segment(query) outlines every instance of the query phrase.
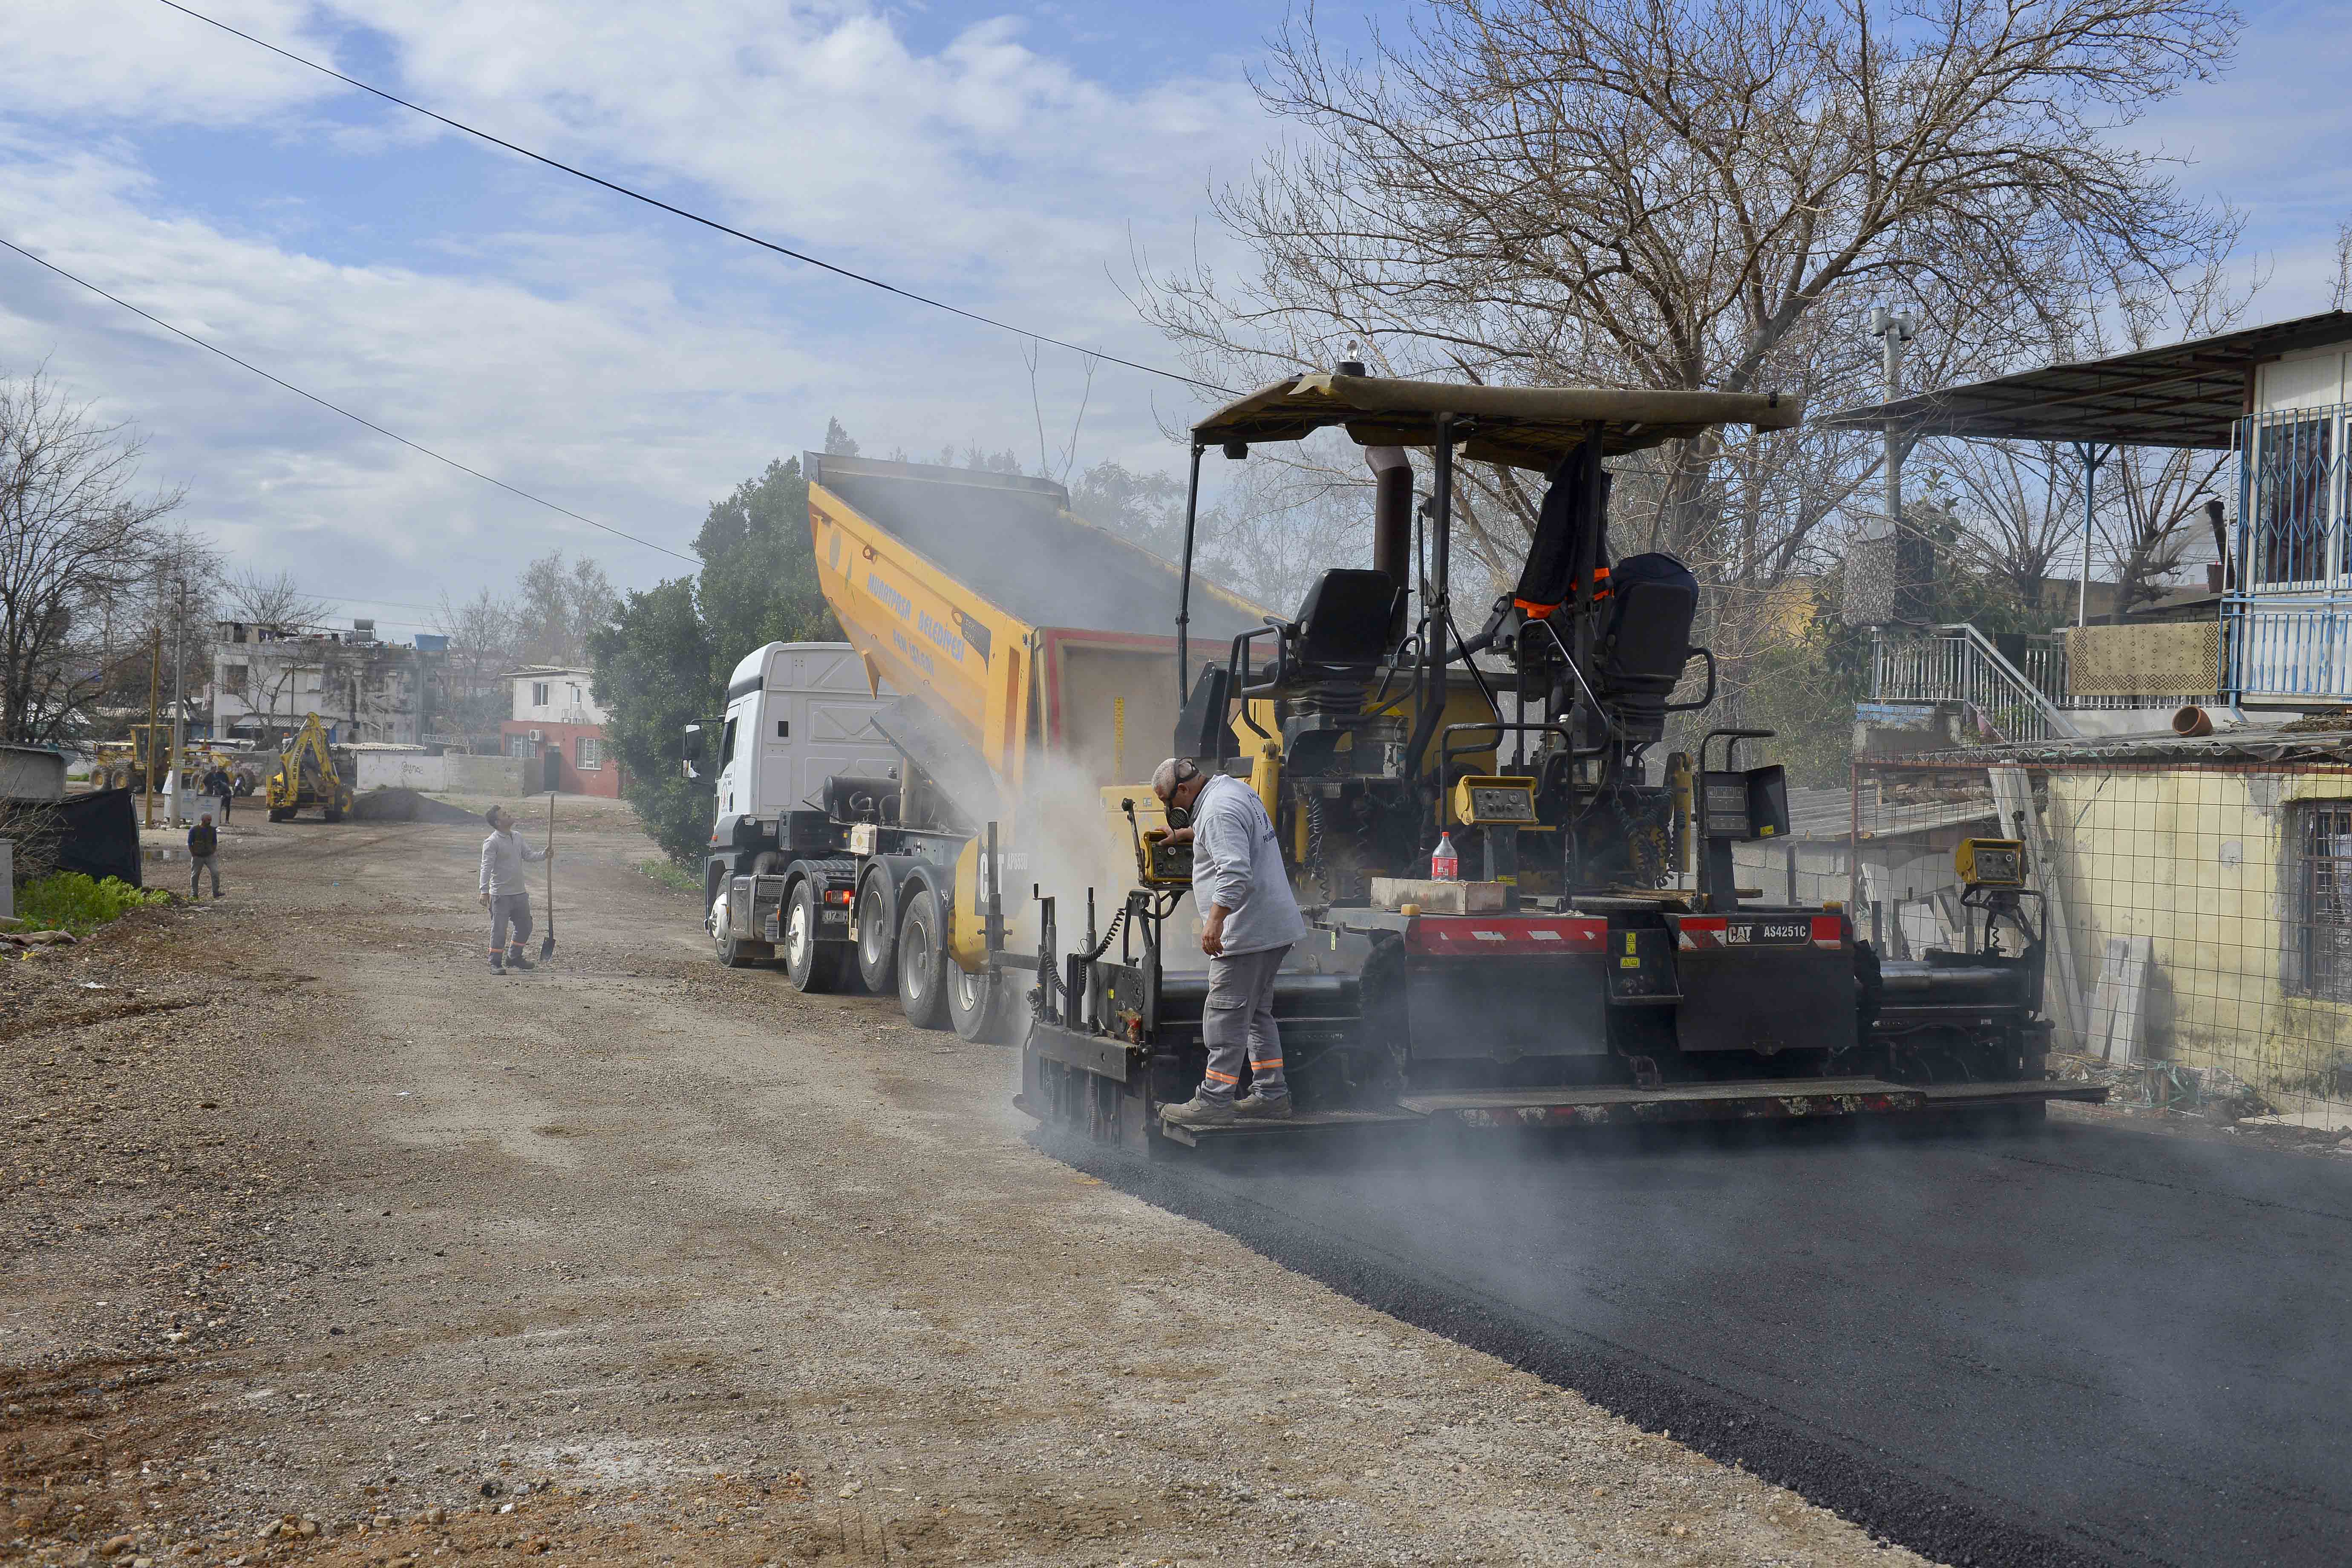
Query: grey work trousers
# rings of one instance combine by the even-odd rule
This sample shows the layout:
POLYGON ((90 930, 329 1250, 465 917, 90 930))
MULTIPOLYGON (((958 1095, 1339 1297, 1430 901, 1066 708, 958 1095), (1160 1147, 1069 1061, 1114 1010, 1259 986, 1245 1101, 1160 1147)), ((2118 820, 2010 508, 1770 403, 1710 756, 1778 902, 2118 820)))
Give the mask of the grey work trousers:
POLYGON ((1231 1101, 1237 1090, 1246 1063, 1255 1092, 1268 1099, 1284 1100, 1288 1096, 1281 1044, 1273 1007, 1276 977, 1287 949, 1286 945, 1245 954, 1212 956, 1202 1029, 1208 1054, 1207 1069, 1198 1094, 1205 1101, 1231 1101))
POLYGON ((529 894, 525 892, 508 895, 494 895, 491 900, 491 929, 489 951, 492 956, 499 955, 503 947, 519 952, 534 930, 529 894))
POLYGON ((192 856, 191 899, 197 897, 201 881, 206 871, 210 874, 213 896, 217 899, 221 894, 221 888, 217 851, 214 855, 192 856))

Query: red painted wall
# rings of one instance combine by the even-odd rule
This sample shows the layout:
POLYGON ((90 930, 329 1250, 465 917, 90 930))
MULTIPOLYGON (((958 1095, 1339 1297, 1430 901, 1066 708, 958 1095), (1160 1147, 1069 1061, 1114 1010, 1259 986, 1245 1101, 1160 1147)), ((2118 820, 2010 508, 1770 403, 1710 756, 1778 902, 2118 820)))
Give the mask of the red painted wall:
MULTIPOLYGON (((533 768, 543 766, 544 752, 554 749, 560 756, 557 793, 620 798, 623 773, 608 742, 603 768, 584 771, 577 768, 578 741, 583 736, 602 740, 605 735, 601 726, 540 722, 536 724, 510 720, 501 722, 501 736, 526 735, 535 728, 543 736, 538 753, 530 760, 533 768)), ((527 781, 530 793, 539 793, 543 776, 534 772, 527 781)), ((512 754, 510 741, 505 748, 512 754)))

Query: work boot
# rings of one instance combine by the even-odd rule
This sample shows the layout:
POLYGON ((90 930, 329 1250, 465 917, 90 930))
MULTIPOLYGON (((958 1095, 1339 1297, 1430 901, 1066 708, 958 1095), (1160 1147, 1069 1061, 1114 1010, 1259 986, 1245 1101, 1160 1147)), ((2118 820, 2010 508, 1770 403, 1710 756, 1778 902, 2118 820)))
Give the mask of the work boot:
POLYGON ((1235 1107, 1230 1100, 1208 1100, 1197 1094, 1184 1103, 1164 1107, 1160 1114, 1164 1124, 1191 1128, 1227 1125, 1235 1121, 1235 1107))
POLYGON ((506 965, 509 970, 525 971, 535 969, 535 963, 525 956, 520 948, 511 948, 506 955, 506 965))
POLYGON ((491 973, 503 975, 505 972, 500 952, 493 952, 488 956, 488 965, 491 973))
POLYGON ((1294 1112, 1292 1101, 1288 1095, 1274 1097, 1254 1092, 1235 1102, 1233 1108, 1234 1116, 1238 1120, 1278 1121, 1292 1119, 1294 1112))

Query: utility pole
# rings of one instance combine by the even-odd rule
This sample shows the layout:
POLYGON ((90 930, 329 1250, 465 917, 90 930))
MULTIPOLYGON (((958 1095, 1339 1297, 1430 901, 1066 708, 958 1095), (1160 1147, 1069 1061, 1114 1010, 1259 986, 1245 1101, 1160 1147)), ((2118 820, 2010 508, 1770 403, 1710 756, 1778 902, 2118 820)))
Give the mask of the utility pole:
POLYGON ((186 782, 184 778, 185 754, 184 742, 185 714, 184 672, 185 586, 184 578, 177 581, 177 611, 174 632, 174 682, 172 745, 173 786, 170 802, 172 826, 183 826, 180 805, 186 782))
POLYGON ((144 786, 144 826, 151 829, 154 826, 154 796, 156 782, 155 742, 160 698, 161 627, 158 622, 151 627, 151 687, 147 726, 142 745, 133 749, 142 758, 144 786))
MULTIPOLYGON (((1906 548, 1901 537, 1902 506, 1902 468, 1906 447, 1895 422, 1890 419, 1885 426, 1884 460, 1886 534, 1900 576, 1895 595, 1898 615, 1916 595, 1912 574, 1899 564, 1915 552, 1906 548)), ((1881 305, 1871 311, 1869 331, 1882 342, 1885 402, 1894 403, 1903 396, 1900 365, 1903 347, 1916 337, 1916 321, 1908 311, 1895 311, 1881 305)))
MULTIPOLYGON (((1924 612, 1925 596, 1916 563, 1922 553, 1902 536, 1902 467, 1907 442, 1900 423, 1890 416, 1885 426, 1883 510, 1879 516, 1864 516, 1845 563, 1845 601, 1842 616, 1848 625, 1877 628, 1913 620, 1924 612)), ((1871 310, 1864 329, 1882 342, 1885 402, 1892 404, 1902 398, 1901 349, 1916 335, 1916 318, 1881 305, 1871 310)))

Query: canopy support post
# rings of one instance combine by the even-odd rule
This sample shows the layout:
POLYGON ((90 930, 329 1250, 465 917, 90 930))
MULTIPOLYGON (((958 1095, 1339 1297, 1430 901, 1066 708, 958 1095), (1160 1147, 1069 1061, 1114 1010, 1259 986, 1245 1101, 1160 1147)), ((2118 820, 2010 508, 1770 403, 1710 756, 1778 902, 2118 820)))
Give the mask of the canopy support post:
POLYGON ((2102 446, 2089 440, 2076 440, 2071 444, 2083 466, 2084 483, 2083 552, 2078 586, 2077 627, 2087 626, 2087 593, 2090 577, 2095 506, 2095 484, 2097 472, 2116 448, 2114 442, 2102 446))
POLYGON ((1179 614, 1176 621, 1178 702, 1180 709, 1189 697, 1189 668, 1188 647, 1189 605, 1195 545, 1198 491, 1203 445, 1196 441, 1192 447, 1181 570, 1179 614))

